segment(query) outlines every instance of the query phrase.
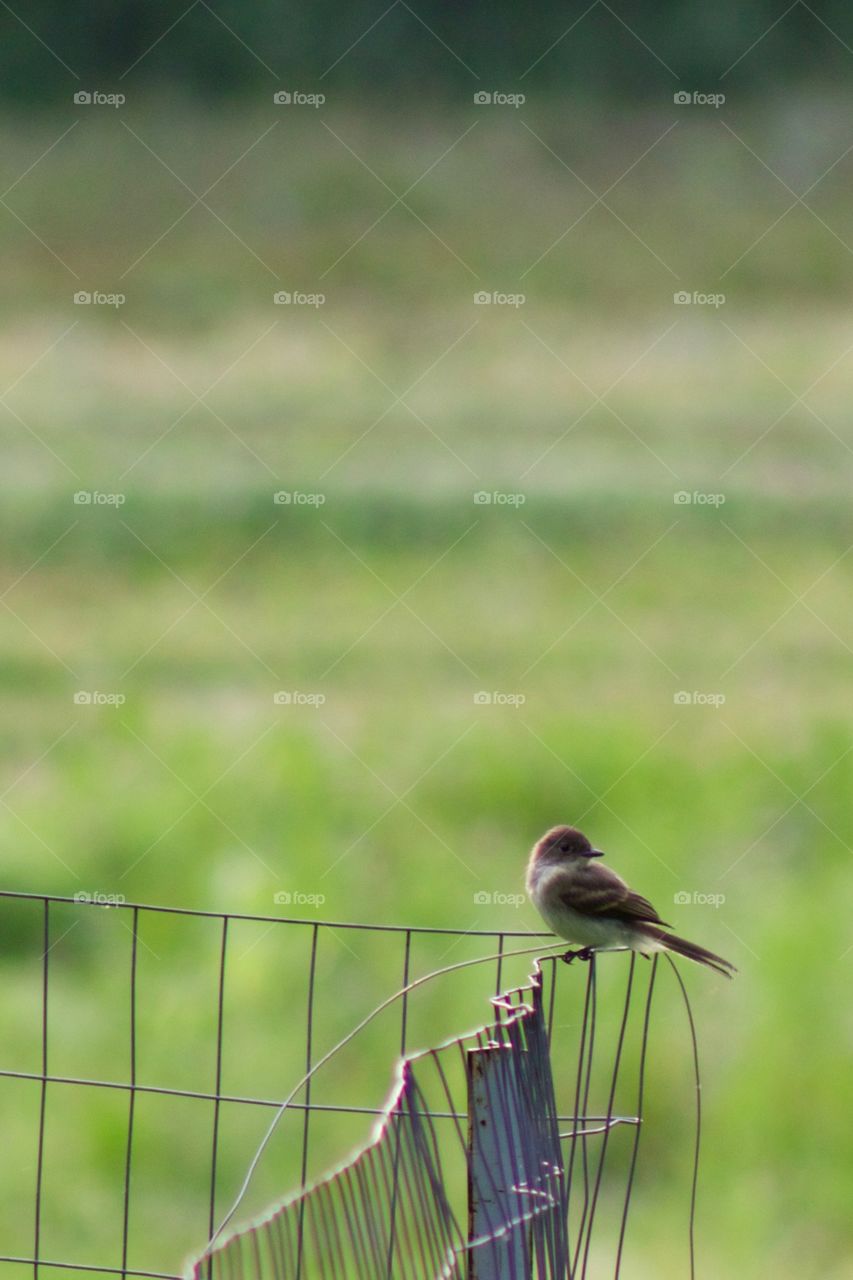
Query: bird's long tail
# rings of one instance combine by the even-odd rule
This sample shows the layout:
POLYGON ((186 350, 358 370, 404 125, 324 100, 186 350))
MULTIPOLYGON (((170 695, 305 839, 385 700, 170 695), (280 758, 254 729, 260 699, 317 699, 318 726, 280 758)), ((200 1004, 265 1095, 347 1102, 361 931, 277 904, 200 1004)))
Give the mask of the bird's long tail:
POLYGON ((645 925, 643 932, 659 943, 665 949, 710 967, 729 978, 737 971, 734 965, 718 955, 696 944, 653 925, 645 925))

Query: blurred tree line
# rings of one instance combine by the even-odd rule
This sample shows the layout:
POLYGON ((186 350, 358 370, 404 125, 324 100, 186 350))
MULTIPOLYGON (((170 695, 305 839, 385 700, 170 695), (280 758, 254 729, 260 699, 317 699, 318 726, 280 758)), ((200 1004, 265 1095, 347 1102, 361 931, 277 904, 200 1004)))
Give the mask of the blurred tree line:
POLYGON ((633 0, 632 4, 577 0, 569 5, 548 0, 479 0, 452 4, 437 0, 382 0, 350 7, 333 0, 296 4, 270 0, 91 0, 73 5, 66 0, 31 0, 0 8, 0 94, 10 104, 62 100, 74 88, 113 90, 167 85, 213 98, 252 93, 280 85, 308 92, 324 85, 339 91, 406 96, 407 102, 452 98, 478 90, 566 92, 589 98, 659 98, 664 87, 710 90, 739 58, 726 83, 751 95, 805 80, 843 84, 850 76, 853 14, 846 0, 815 0, 786 9, 780 0, 745 5, 734 0, 708 5, 698 0, 633 0))

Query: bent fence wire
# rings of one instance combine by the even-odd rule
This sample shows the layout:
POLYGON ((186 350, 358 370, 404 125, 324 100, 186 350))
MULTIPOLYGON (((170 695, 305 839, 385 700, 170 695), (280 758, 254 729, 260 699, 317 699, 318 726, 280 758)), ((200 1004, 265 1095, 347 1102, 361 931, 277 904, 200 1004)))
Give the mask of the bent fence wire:
MULTIPOLYGON (((30 975, 5 1010, 0 996, 0 1085, 37 1091, 28 1108, 0 1092, 8 1149, 15 1157, 14 1192, 0 1241, 0 1278, 49 1269, 176 1280, 185 1264, 194 1280, 328 1280, 457 1277, 461 1280, 590 1280, 594 1273, 620 1276, 641 1138, 650 1019, 658 965, 622 955, 566 967, 558 955, 532 960, 555 944, 523 934, 357 925, 210 913, 115 902, 108 914, 119 921, 118 935, 100 958, 97 923, 105 913, 97 902, 0 892, 0 933, 14 944, 9 962, 30 975), (240 928, 260 940, 278 929, 298 939, 305 975, 304 1002, 280 1029, 281 1061, 292 1061, 294 1040, 305 1072, 285 1100, 227 1090, 225 1062, 230 1046, 226 995, 233 934, 240 928), (337 1051, 315 1052, 319 1008, 335 996, 317 979, 323 948, 354 934, 367 934, 397 952, 391 994, 341 1041, 346 1046, 381 1010, 395 1009, 399 1031, 386 1045, 388 1066, 401 1053, 396 1082, 384 1106, 371 1105, 350 1071, 349 1097, 318 1097, 324 1068, 337 1051), (213 944, 201 949, 211 966, 208 1055, 191 1084, 150 1078, 145 1062, 140 971, 158 916, 182 930, 200 926, 213 944), (494 968, 492 990, 501 993, 506 967, 521 954, 535 971, 528 984, 492 998, 491 1018, 476 1031, 416 1053, 406 1053, 411 996, 442 972, 452 985, 443 997, 453 1012, 453 979, 482 962, 494 968), (111 1019, 121 1030, 123 1064, 108 1075, 62 1070, 54 1064, 54 1028, 65 1004, 74 1011, 74 1036, 94 1038, 100 1020, 111 1019), (309 1147, 319 1119, 376 1126, 336 1152, 334 1173, 309 1177, 309 1147), (287 1160, 265 1171, 271 1209, 251 1214, 245 1196, 268 1142, 287 1118, 287 1160), (74 1000, 88 930, 95 933, 94 971, 113 970, 107 1007, 74 1000), (203 1109, 206 1121, 181 1111, 172 1130, 145 1134, 142 1110, 152 1099, 203 1109), (481 956, 438 966, 413 979, 415 951, 436 943, 433 958, 472 938, 481 956), (38 1026, 28 1034, 37 1069, 24 1070, 13 1054, 23 1010, 38 1026), (604 962, 620 970, 607 987, 607 1010, 599 990, 604 962), (234 1115, 265 1122, 234 1129, 234 1115), (71 1195, 77 1180, 89 1188, 85 1196, 71 1195)), ((200 949, 195 945, 166 958, 162 982, 174 981, 170 960, 185 970, 200 949)), ((692 1276, 698 1122, 689 1221, 690 1272, 692 1276)), ((252 1042, 238 1044, 239 1057, 252 1061, 252 1042)))

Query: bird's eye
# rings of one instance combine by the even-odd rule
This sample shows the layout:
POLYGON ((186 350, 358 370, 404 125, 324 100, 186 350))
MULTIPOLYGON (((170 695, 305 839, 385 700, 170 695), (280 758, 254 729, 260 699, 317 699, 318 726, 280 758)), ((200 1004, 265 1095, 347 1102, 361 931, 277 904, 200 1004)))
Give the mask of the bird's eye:
POLYGON ((562 841, 559 846, 561 851, 565 852, 569 851, 570 846, 568 841, 562 841))

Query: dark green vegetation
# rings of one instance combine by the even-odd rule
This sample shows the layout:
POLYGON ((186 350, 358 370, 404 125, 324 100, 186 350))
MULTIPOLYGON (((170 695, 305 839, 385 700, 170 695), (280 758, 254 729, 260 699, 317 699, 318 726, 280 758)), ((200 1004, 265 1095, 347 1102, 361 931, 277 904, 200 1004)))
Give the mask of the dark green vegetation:
POLYGON ((82 85, 138 93, 177 84, 212 101, 236 101, 280 85, 309 91, 318 88, 388 100, 415 94, 420 102, 471 96, 478 88, 566 93, 606 102, 653 98, 661 88, 710 88, 725 79, 732 92, 756 96, 770 88, 820 77, 842 81, 849 68, 850 13, 841 0, 821 0, 782 9, 764 0, 747 7, 723 0, 712 11, 676 0, 622 6, 596 3, 520 5, 507 0, 447 6, 439 0, 351 6, 320 0, 307 7, 277 4, 274 0, 196 0, 177 10, 165 0, 99 0, 80 12, 56 0, 33 0, 17 22, 10 7, 5 17, 0 70, 3 97, 14 103, 60 99, 82 85))

